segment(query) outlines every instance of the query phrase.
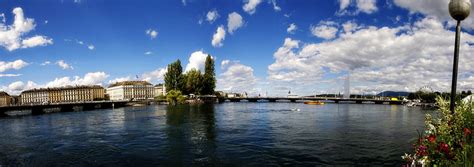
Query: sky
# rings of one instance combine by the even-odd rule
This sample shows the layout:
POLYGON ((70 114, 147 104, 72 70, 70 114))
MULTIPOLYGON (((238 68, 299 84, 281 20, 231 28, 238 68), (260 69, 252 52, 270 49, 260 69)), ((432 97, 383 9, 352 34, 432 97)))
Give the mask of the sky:
MULTIPOLYGON (((373 94, 388 90, 399 91, 416 91, 423 87, 429 87, 435 91, 450 91, 454 42, 454 20, 449 16, 447 0, 336 0, 332 1, 312 0, 164 0, 157 1, 141 0, 2 0, 0 5, 0 89, 10 94, 20 94, 23 90, 45 87, 58 87, 70 85, 101 85, 105 87, 114 82, 128 80, 145 80, 155 84, 162 83, 167 65, 180 58, 184 70, 203 69, 205 58, 210 53, 216 64, 217 90, 273 96, 279 96, 288 94, 305 95, 344 92, 344 83, 349 77, 352 93, 373 94)), ((474 16, 462 22, 462 31, 460 55, 458 90, 474 90, 474 35, 474 16)))

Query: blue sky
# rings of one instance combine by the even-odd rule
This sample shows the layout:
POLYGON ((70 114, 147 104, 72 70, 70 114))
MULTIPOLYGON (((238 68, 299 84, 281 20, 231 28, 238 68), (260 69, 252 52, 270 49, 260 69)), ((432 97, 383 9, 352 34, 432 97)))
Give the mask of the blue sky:
MULTIPOLYGON (((118 0, 114 1, 96 0, 54 0, 34 1, 0 0, 0 11, 6 22, 0 22, 0 89, 15 94, 30 88, 90 84, 99 84, 106 86, 111 82, 125 80, 146 80, 155 84, 160 83, 167 64, 177 59, 181 60, 184 68, 202 68, 203 56, 209 53, 216 59, 217 89, 232 92, 249 92, 256 94, 282 95, 291 90, 296 94, 333 93, 341 92, 345 77, 351 74, 351 91, 355 93, 374 93, 385 90, 400 90, 413 91, 425 85, 444 92, 449 86, 449 73, 453 27, 447 9, 447 2, 439 0, 426 4, 422 1, 394 0, 341 0, 337 1, 277 0, 209 0, 205 1, 189 0, 165 0, 159 1, 137 0, 118 0), (12 24, 19 13, 24 14, 24 23, 20 28, 28 29, 19 33, 12 24), (33 19, 31 26, 27 24, 27 18, 33 19), (239 16, 230 18, 231 13, 239 16), (288 31, 291 24, 295 29, 288 31)), ((460 89, 471 89, 474 79, 469 56, 461 57, 460 80, 460 89)), ((472 17, 466 21, 463 37, 464 42, 461 51, 467 55, 473 50, 470 45, 474 40, 470 33, 474 27, 472 17)))

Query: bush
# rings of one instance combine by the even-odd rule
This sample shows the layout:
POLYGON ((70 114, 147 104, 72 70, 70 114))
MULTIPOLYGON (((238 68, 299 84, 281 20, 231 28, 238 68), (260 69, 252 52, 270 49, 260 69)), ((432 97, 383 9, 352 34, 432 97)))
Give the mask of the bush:
POLYGON ((186 98, 182 95, 181 91, 176 90, 172 90, 167 93, 166 98, 167 102, 171 105, 183 104, 185 102, 186 98))
POLYGON ((454 114, 451 114, 449 108, 449 102, 441 97, 437 97, 437 104, 439 107, 435 118, 429 114, 426 115, 425 126, 425 131, 419 134, 419 139, 414 145, 414 155, 406 154, 401 157, 407 161, 408 165, 415 166, 421 165, 436 166, 474 166, 474 157, 473 136, 472 131, 474 125, 472 104, 467 104, 462 102, 458 102, 454 114))

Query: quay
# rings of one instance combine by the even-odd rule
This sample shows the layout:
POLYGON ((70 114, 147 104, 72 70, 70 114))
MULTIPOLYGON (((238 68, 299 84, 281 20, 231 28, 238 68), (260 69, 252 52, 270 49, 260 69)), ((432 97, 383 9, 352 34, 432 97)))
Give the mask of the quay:
POLYGON ((376 99, 354 98, 347 98, 327 97, 226 97, 228 98, 223 98, 221 102, 239 102, 244 101, 251 102, 266 101, 270 102, 285 101, 295 102, 300 101, 322 101, 338 103, 341 102, 353 102, 358 104, 369 103, 382 104, 401 105, 402 101, 400 100, 380 99, 376 99))
POLYGON ((93 101, 75 102, 61 103, 39 104, 26 105, 4 106, 0 107, 0 116, 8 116, 6 112, 11 111, 19 111, 30 110, 32 115, 44 114, 47 109, 57 109, 61 112, 65 112, 74 111, 75 109, 79 109, 83 111, 89 110, 100 109, 113 108, 117 108, 126 106, 129 101, 121 100, 123 101, 93 101))

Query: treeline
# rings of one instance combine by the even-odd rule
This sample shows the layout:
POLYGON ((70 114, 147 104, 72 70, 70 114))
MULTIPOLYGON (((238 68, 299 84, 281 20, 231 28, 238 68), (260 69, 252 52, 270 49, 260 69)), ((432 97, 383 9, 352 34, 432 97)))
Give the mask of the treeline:
MULTIPOLYGON (((449 99, 451 97, 451 93, 443 92, 430 92, 416 91, 418 92, 411 93, 408 95, 408 99, 411 100, 419 99, 420 100, 425 103, 435 103, 438 96, 440 96, 445 99, 449 99)), ((456 96, 456 101, 460 100, 472 94, 473 93, 469 90, 470 91, 462 91, 459 95, 459 92, 456 96)))
POLYGON ((168 92, 175 91, 171 94, 176 94, 176 93, 188 95, 188 94, 203 95, 213 95, 216 83, 214 64, 214 61, 210 55, 206 57, 204 73, 203 75, 199 69, 193 69, 184 74, 181 64, 181 62, 179 59, 176 61, 168 65, 167 73, 164 76, 165 86, 168 92))

